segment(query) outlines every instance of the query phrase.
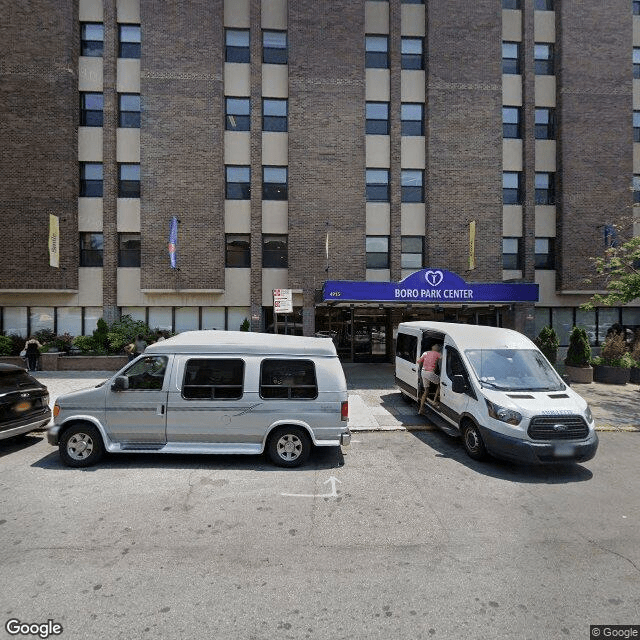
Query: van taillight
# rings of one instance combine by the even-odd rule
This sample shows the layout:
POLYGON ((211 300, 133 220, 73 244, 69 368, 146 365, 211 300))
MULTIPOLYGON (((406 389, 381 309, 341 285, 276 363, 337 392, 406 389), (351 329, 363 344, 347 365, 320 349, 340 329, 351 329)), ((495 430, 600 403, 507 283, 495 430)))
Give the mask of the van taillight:
POLYGON ((344 401, 341 405, 341 420, 343 421, 347 421, 348 419, 348 401, 344 401))

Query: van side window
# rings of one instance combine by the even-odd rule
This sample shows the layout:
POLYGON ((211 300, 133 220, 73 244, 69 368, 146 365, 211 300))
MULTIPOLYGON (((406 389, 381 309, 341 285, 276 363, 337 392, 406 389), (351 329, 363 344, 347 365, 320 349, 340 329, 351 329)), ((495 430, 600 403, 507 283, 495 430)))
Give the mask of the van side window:
POLYGON ((138 361, 124 372, 128 379, 128 390, 162 390, 167 366, 168 357, 164 356, 148 356, 138 361))
POLYGON ((317 397, 318 391, 314 365, 313 361, 300 360, 266 359, 262 362, 260 380, 260 397, 267 399, 313 399, 317 397))
POLYGON ((240 359, 191 359, 186 362, 182 394, 184 399, 239 399, 243 395, 244 361, 240 359))
POLYGON ((396 356, 406 360, 410 362, 415 363, 417 356, 417 336, 402 333, 398 333, 396 344, 396 356))
POLYGON ((451 380, 454 375, 463 375, 466 381, 468 381, 466 370, 464 365, 458 352, 451 347, 447 347, 446 350, 447 355, 446 362, 446 369, 447 375, 451 380))

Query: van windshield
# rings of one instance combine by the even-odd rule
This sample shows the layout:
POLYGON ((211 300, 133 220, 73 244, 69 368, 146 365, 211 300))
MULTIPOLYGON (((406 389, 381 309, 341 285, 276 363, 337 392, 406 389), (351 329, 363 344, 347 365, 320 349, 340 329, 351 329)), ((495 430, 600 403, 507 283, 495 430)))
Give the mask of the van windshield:
POLYGON ((564 390, 565 386, 561 379, 556 372, 548 363, 540 352, 536 350, 510 349, 498 349, 480 350, 466 350, 465 353, 478 379, 483 386, 500 390, 511 391, 555 391, 564 390))

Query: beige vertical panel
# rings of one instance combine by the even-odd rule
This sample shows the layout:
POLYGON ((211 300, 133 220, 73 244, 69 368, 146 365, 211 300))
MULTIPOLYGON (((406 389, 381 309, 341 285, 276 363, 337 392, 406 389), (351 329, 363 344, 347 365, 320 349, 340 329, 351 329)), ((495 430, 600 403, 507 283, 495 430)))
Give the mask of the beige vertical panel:
POLYGON ((78 7, 79 14, 77 15, 80 22, 103 22, 103 5, 102 0, 79 0, 78 7))
POLYGON ((522 76, 518 75, 502 75, 503 99, 502 101, 504 106, 522 106, 522 76))
POLYGON ((144 306, 145 303, 144 296, 140 289, 140 284, 141 272, 140 268, 117 268, 117 302, 118 306, 144 306))
POLYGON ((280 269, 262 268, 262 305, 273 307, 273 289, 282 288, 288 288, 288 269, 280 269))
POLYGON ((401 167, 411 169, 424 169, 426 165, 425 162, 425 138, 422 136, 403 136, 401 139, 401 167))
POLYGON ((551 43, 555 42, 555 12, 551 11, 534 11, 534 18, 535 42, 542 43, 551 43))
POLYGON ((390 74, 388 69, 366 69, 366 101, 384 101, 389 102, 390 98, 390 74))
POLYGON ((78 127, 78 160, 81 162, 103 162, 103 131, 102 127, 78 127))
POLYGON ((97 306, 102 307, 103 299, 103 269, 96 267, 82 267, 78 269, 78 304, 81 306, 97 306))
POLYGON ((640 47, 640 16, 634 16, 633 21, 633 47, 640 47))
POLYGON ((544 206, 538 205, 535 208, 535 237, 556 237, 556 207, 547 205, 544 206))
POLYGON ((250 233, 250 202, 239 200, 225 200, 225 233, 250 233))
POLYGON ((633 79, 633 84, 633 109, 640 110, 640 80, 633 79))
POLYGON ((371 0, 365 1, 365 32, 368 34, 385 34, 389 33, 389 2, 379 2, 371 0))
POLYGON ((388 203, 370 203, 368 202, 366 206, 366 235, 379 235, 386 236, 390 235, 390 207, 388 203))
POLYGON ((283 98, 288 98, 288 71, 286 65, 262 64, 262 97, 283 98))
POLYGON ((78 84, 78 90, 82 92, 103 92, 103 79, 102 58, 98 58, 81 56, 79 59, 78 84))
POLYGON ((117 128, 117 162, 130 163, 140 163, 140 128, 117 128))
POLYGON ((640 174, 640 143, 633 143, 633 174, 640 174))
POLYGON ((417 102, 421 103, 425 102, 425 72, 421 70, 401 70, 401 102, 417 102))
POLYGON ((262 0, 261 15, 262 29, 283 30, 287 30, 287 0, 262 0))
POLYGON ((556 75, 544 75, 535 77, 535 105, 539 107, 556 107, 556 75))
POLYGON ((503 205, 503 224, 502 235, 505 237, 521 237, 523 230, 523 214, 521 205, 503 205))
POLYGON ((238 131, 224 131, 224 163, 228 165, 250 165, 250 132, 238 131))
POLYGON ((118 58, 117 63, 117 91, 120 93, 140 93, 140 60, 136 59, 130 59, 118 58))
POLYGON ((366 269, 366 281, 388 282, 391 280, 390 271, 389 269, 366 269))
POLYGON ((366 166, 369 168, 389 168, 390 164, 390 136, 374 135, 366 135, 366 166))
POLYGON ((288 234, 288 203, 285 201, 262 201, 262 233, 267 234, 288 234))
POLYGON ((245 97, 250 97, 250 65, 237 63, 224 63, 224 91, 226 96, 245 97))
POLYGON ((140 24, 140 0, 117 0, 117 17, 118 23, 140 24))
POLYGON ((244 306, 250 304, 250 268, 225 268, 225 296, 224 303, 228 306, 244 306))
POLYGON ((556 140, 535 140, 535 170, 543 172, 556 172, 556 140))
POLYGON ((100 232, 103 228, 103 202, 102 198, 83 198, 78 198, 78 231, 83 232, 100 232))
POLYGON ((503 41, 512 42, 518 42, 522 40, 522 15, 520 10, 502 10, 502 37, 503 41))
POLYGON ((250 25, 249 14, 249 0, 225 0, 224 5, 224 26, 229 27, 244 28, 248 29, 250 25))
POLYGON ((140 199, 123 199, 119 198, 117 201, 117 228, 118 232, 139 233, 141 229, 140 222, 140 199))
POLYGON ((523 171, 523 147, 522 140, 518 139, 503 139, 503 171, 523 171))
POLYGON ((402 4, 401 9, 401 35, 406 36, 425 36, 425 6, 421 4, 420 5, 408 4, 402 4))
POLYGON ((425 207, 424 203, 402 203, 401 208, 401 236, 425 236, 425 207))
POLYGON ((262 132, 262 164, 266 166, 288 166, 288 134, 281 132, 262 132))

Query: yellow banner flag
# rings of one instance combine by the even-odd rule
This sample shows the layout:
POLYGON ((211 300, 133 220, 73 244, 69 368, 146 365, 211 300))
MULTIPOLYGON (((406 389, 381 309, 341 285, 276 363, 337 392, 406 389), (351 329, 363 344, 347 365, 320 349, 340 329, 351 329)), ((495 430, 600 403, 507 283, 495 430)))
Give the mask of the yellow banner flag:
POLYGON ((49 236, 48 243, 50 262, 50 266, 57 268, 59 268, 59 243, 60 239, 59 230, 59 217, 50 214, 49 219, 49 236))
POLYGON ((476 268, 475 240, 476 238, 476 220, 469 222, 469 270, 472 270, 476 268))

